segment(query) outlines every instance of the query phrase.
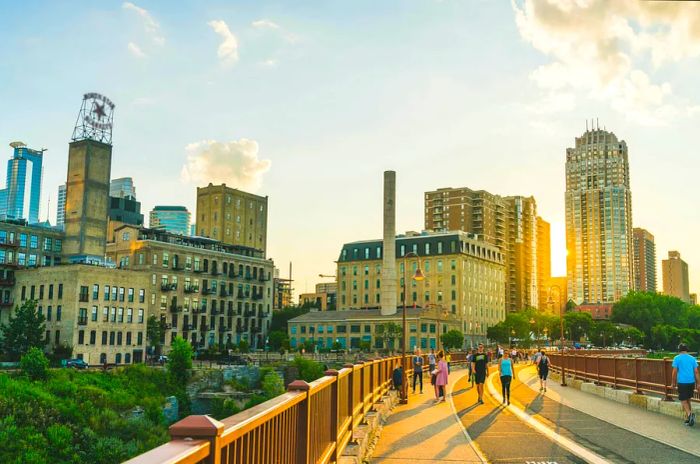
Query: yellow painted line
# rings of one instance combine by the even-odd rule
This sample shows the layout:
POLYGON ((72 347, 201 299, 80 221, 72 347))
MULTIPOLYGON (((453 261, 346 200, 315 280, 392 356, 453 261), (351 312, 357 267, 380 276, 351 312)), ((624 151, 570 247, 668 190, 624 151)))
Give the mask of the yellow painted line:
MULTIPOLYGON (((597 454, 580 445, 569 438, 565 437, 546 426, 531 415, 511 404, 505 408, 517 417, 531 427, 564 448, 590 463, 595 464, 607 464, 611 463, 597 454)), ((493 385, 493 378, 497 375, 497 371, 488 376, 487 383, 489 393, 501 403, 504 400, 502 396, 493 385)))
POLYGON ((463 374, 453 383, 448 385, 447 393, 448 401, 452 410, 453 415, 456 421, 459 425, 469 445, 473 450, 482 463, 487 464, 488 460, 487 459, 478 446, 472 439, 457 413, 456 408, 454 404, 452 395, 454 387, 461 379, 468 376, 468 374, 463 374))

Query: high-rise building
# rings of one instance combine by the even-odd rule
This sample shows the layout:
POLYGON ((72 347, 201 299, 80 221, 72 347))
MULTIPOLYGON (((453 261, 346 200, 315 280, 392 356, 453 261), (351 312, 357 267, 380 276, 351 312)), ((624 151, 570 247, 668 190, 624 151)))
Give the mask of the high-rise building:
POLYGON ((536 203, 534 197, 514 196, 503 197, 482 190, 476 191, 466 188, 444 188, 425 193, 425 229, 444 232, 461 230, 479 236, 486 242, 496 246, 503 255, 505 262, 505 287, 506 309, 511 312, 531 307, 539 307, 539 289, 541 285, 538 281, 537 220, 536 203))
POLYGON ((110 196, 109 220, 116 221, 122 224, 128 224, 140 226, 143 226, 144 222, 144 216, 141 212, 141 203, 137 201, 132 197, 118 197, 110 196))
POLYGON ((268 198, 241 191, 227 186, 210 184, 206 187, 197 188, 197 206, 196 213, 197 235, 214 239, 229 244, 246 246, 260 250, 266 251, 268 198))
POLYGON ((538 309, 545 310, 549 307, 547 304, 549 297, 551 282, 551 243, 550 224, 538 216, 537 219, 537 274, 538 296, 538 309))
POLYGON ((112 179, 110 183, 110 197, 121 198, 129 198, 136 199, 136 195, 135 188, 132 177, 124 177, 122 178, 112 179))
POLYGON ((22 142, 14 142, 9 145, 13 148, 13 156, 7 163, 6 188, 0 192, 0 217, 11 219, 25 219, 31 224, 39 223, 39 214, 42 176, 43 150, 34 150, 29 148, 22 142))
POLYGON ((588 303, 612 303, 624 296, 633 288, 632 211, 627 144, 616 137, 614 133, 597 128, 586 131, 582 136, 575 139, 575 146, 566 150, 566 191, 565 195, 566 213, 567 277, 569 297, 577 304, 588 303))
POLYGON ((677 297, 686 302, 690 303, 688 264, 682 259, 679 251, 668 251, 668 259, 662 260, 662 266, 663 288, 664 294, 677 297))
POLYGON ((656 251, 655 247, 654 236, 646 230, 641 228, 633 228, 633 234, 634 278, 634 287, 636 291, 652 292, 656 292, 657 287, 656 266, 656 251))
POLYGON ((185 206, 156 206, 149 212, 149 227, 153 229, 160 229, 171 233, 185 236, 189 235, 190 225, 190 219, 191 215, 185 206))
POLYGON ((66 184, 62 184, 58 187, 56 219, 56 224, 58 228, 63 229, 65 225, 65 218, 66 196, 66 184))

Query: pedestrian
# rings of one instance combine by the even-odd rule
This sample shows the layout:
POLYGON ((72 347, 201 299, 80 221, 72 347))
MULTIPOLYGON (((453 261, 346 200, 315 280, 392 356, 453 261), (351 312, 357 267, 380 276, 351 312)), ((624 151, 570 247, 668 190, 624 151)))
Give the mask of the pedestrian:
POLYGON ((419 381, 420 385, 420 393, 423 394, 423 363, 424 361, 420 348, 416 348, 415 354, 412 359, 413 371, 413 382, 412 391, 415 395, 416 389, 416 382, 419 381))
POLYGON ((478 399, 478 404, 484 404, 483 397, 483 389, 488 369, 489 356, 484 351, 484 345, 479 343, 477 352, 474 354, 472 362, 472 370, 474 371, 475 381, 477 387, 478 399))
POLYGON ((392 382, 394 390, 400 391, 401 389, 403 378, 403 371, 400 363, 397 363, 395 369, 393 370, 392 377, 392 382))
POLYGON ((678 398, 682 405, 686 417, 684 424, 688 426, 694 426, 695 422, 695 413, 692 412, 691 399, 696 388, 696 384, 700 386, 700 376, 698 372, 698 364, 697 359, 688 354, 688 346, 682 342, 678 347, 679 354, 674 357, 672 364, 673 369, 672 374, 672 388, 678 387, 678 398))
POLYGON ((436 404, 441 402, 445 402, 446 398, 446 389, 448 382, 449 374, 448 367, 447 363, 445 359, 445 355, 441 349, 437 354, 438 361, 436 369, 436 404))
POLYGON ((428 356, 429 372, 431 372, 431 373, 435 370, 436 362, 435 350, 431 348, 431 350, 428 356))
POLYGON ((513 376, 513 363, 509 353, 506 350, 503 357, 499 362, 499 373, 502 389, 503 404, 510 405, 510 389, 511 383, 513 376))
POLYGON ((474 377, 472 367, 472 361, 475 350, 471 349, 466 356, 466 360, 468 371, 468 378, 472 388, 474 387, 474 377))
POLYGON ((446 351, 445 356, 445 360, 447 364, 447 368, 448 374, 450 373, 451 365, 451 355, 449 351, 446 351))
POLYGON ((513 363, 517 363, 518 356, 518 352, 516 348, 514 347, 513 347, 510 354, 510 358, 511 358, 513 363))
POLYGON ((537 368, 540 381, 540 392, 544 391, 545 393, 547 390, 547 381, 549 366, 549 358, 542 349, 538 358, 537 359, 537 368))

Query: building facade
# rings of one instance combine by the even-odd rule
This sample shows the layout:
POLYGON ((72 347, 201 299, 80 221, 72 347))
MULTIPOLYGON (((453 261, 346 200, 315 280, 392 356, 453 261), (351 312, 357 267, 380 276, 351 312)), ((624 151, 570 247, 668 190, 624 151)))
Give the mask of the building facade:
POLYGON ((150 296, 150 277, 148 273, 122 270, 93 265, 74 264, 70 265, 18 270, 15 274, 14 300, 19 305, 28 300, 36 300, 38 311, 46 317, 46 329, 47 349, 51 351, 60 345, 72 347, 73 357, 81 359, 92 365, 100 365, 106 363, 127 364, 144 361, 147 347, 146 325, 148 314, 147 307, 150 296))
POLYGON ((322 311, 331 310, 336 310, 337 290, 337 284, 333 282, 334 283, 322 283, 316 284, 314 293, 304 293, 299 295, 299 306, 308 305, 312 305, 322 311))
POLYGON ((267 228, 268 198, 256 195, 222 185, 209 184, 207 187, 197 188, 197 206, 196 213, 197 235, 211 238, 228 244, 245 246, 265 251, 267 244, 267 228))
POLYGON ((13 156, 7 163, 6 188, 0 191, 0 217, 10 219, 25 219, 31 224, 39 223, 39 214, 41 193, 43 154, 43 150, 35 150, 28 148, 23 142, 14 142, 10 144, 13 149, 13 156))
POLYGON ((566 150, 566 191, 565 196, 566 214, 567 272, 568 294, 576 304, 614 303, 633 289, 632 209, 627 144, 610 132, 593 128, 575 139, 575 146, 566 150))
POLYGON ((538 296, 538 309, 545 311, 548 307, 547 303, 549 298, 549 287, 551 280, 551 239, 550 224, 538 216, 537 219, 537 274, 538 296))
MULTIPOLYGON (((399 307, 404 303, 404 283, 408 281, 406 305, 410 307, 437 308, 447 318, 456 322, 460 330, 473 340, 485 340, 486 329, 505 319, 504 257, 498 249, 473 235, 461 232, 415 234, 396 237, 397 288, 399 307), (418 283, 411 278, 420 264, 426 279, 418 283), (407 257, 410 252, 418 254, 419 258, 407 257)), ((383 244, 381 240, 348 243, 344 245, 337 263, 337 274, 338 289, 337 306, 339 311, 375 309, 380 307, 382 279, 381 275, 383 244)))
POLYGON ((136 199, 136 193, 134 183, 132 177, 124 177, 122 178, 112 179, 110 183, 110 191, 109 193, 110 197, 121 198, 127 198, 136 199))
POLYGON ((156 206, 149 212, 149 228, 162 230, 170 233, 182 235, 189 235, 191 214, 185 206, 156 206))
POLYGON ((641 228, 633 228, 633 235, 634 277, 634 287, 636 291, 653 292, 657 292, 657 287, 656 254, 654 236, 646 230, 641 228))
POLYGON ((668 258, 662 261, 662 267, 663 289, 664 294, 677 297, 686 302, 690 303, 689 279, 688 266, 686 262, 681 257, 680 252, 676 251, 668 251, 668 258))
POLYGON ((137 201, 134 197, 118 197, 110 196, 109 220, 118 222, 124 224, 128 224, 140 226, 144 226, 144 216, 141 212, 141 203, 137 201))
POLYGON ((473 190, 466 188, 444 188, 425 193, 425 230, 444 232, 461 230, 478 236, 488 243, 497 247, 503 255, 505 262, 505 294, 507 310, 511 312, 539 306, 539 290, 542 285, 538 276, 537 221, 536 203, 534 197, 514 196, 503 197, 481 190, 473 190))
POLYGON ((253 347, 263 347, 271 319, 273 262, 264 258, 260 250, 224 244, 211 239, 173 234, 164 231, 125 225, 114 231, 114 241, 108 245, 107 254, 121 269, 129 269, 148 273, 149 313, 162 320, 166 327, 165 351, 168 351, 172 340, 179 335, 188 340, 196 349, 217 345, 224 348, 245 339, 253 347))
POLYGON ((65 217, 66 195, 66 186, 67 185, 63 184, 58 186, 57 199, 56 224, 57 227, 63 230, 65 226, 65 217))

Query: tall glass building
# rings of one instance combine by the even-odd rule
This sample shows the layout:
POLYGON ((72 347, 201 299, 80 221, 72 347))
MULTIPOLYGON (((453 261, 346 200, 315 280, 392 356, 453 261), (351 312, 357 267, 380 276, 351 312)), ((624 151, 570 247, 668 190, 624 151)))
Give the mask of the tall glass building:
POLYGON ((633 258, 632 211, 627 142, 618 139, 613 133, 597 128, 586 131, 582 136, 575 139, 575 147, 566 149, 566 191, 565 196, 566 212, 567 274, 568 296, 577 304, 613 303, 628 293, 633 287, 633 258))
POLYGON ((149 215, 149 227, 155 229, 160 229, 171 233, 188 236, 190 231, 190 221, 191 215, 185 206, 155 206, 149 215))
POLYGON ((10 144, 14 151, 12 156, 7 165, 6 188, 0 194, 0 217, 16 219, 25 219, 31 224, 39 222, 39 212, 41 192, 43 150, 35 150, 28 148, 21 142, 14 142, 10 144))

